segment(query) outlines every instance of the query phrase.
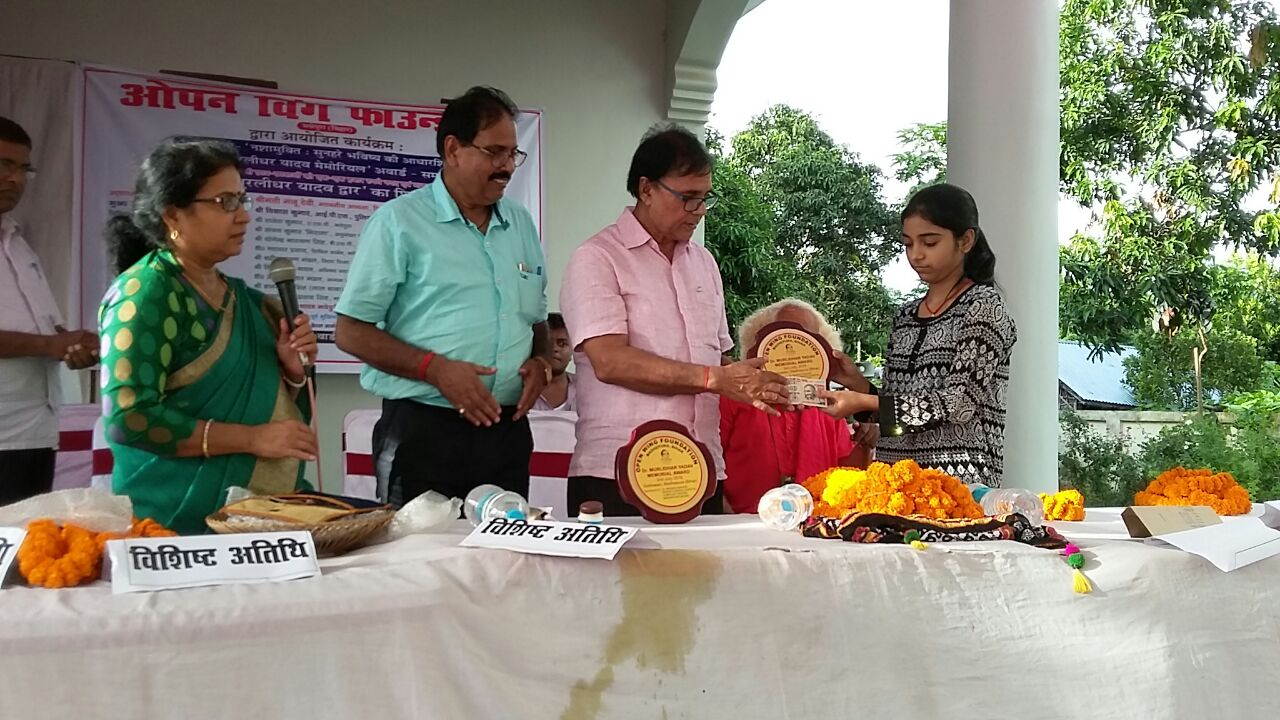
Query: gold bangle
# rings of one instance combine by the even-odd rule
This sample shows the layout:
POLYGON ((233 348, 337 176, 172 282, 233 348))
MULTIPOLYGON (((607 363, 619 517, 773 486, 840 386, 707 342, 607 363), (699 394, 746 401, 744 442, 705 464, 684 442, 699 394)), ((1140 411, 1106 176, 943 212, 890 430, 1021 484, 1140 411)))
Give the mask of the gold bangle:
POLYGON ((203 431, 202 442, 202 451, 205 458, 210 458, 209 451, 208 442, 210 429, 215 422, 211 420, 206 420, 203 431))

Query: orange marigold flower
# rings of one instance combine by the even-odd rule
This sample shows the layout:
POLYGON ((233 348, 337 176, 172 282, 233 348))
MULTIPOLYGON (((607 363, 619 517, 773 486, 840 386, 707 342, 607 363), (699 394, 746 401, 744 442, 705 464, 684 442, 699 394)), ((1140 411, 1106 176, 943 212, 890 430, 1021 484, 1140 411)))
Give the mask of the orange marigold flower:
POLYGON ((1045 520, 1062 521, 1081 521, 1085 518, 1084 499, 1080 492, 1075 489, 1069 489, 1053 494, 1040 494, 1040 498, 1044 506, 1045 520))
POLYGON ((805 480, 802 484, 815 498, 815 516, 840 517, 852 511, 901 515, 917 515, 937 519, 982 517, 983 513, 967 488, 958 480, 938 470, 920 468, 914 461, 904 460, 893 465, 874 463, 865 470, 849 468, 832 468, 805 480))
POLYGON ((95 580, 99 577, 105 544, 112 539, 177 535, 173 531, 167 530, 153 520, 135 520, 128 533, 96 533, 72 524, 60 525, 52 519, 42 519, 29 522, 26 536, 18 552, 19 571, 30 584, 53 588, 71 587, 95 580))
POLYGON ((1208 506, 1220 515, 1236 515, 1248 513, 1251 508, 1251 499, 1247 491, 1237 483, 1231 473, 1215 473, 1209 469, 1189 469, 1176 467, 1162 473, 1149 484, 1146 489, 1137 493, 1134 500, 1136 505, 1159 506, 1208 506))
POLYGON ((53 588, 71 587, 98 578, 101 558, 101 550, 93 533, 74 525, 60 526, 51 519, 40 519, 28 524, 27 535, 18 551, 19 571, 30 584, 53 588))

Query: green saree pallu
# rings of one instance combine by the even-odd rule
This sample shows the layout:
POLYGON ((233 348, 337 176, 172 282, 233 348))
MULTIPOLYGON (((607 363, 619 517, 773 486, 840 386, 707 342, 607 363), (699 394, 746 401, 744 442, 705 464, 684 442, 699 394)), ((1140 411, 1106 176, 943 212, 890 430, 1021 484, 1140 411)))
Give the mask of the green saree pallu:
POLYGON ((228 288, 220 314, 205 305, 175 273, 181 272, 166 251, 151 254, 119 279, 102 307, 104 403, 108 440, 114 455, 113 491, 130 497, 136 517, 151 518, 180 534, 207 532, 205 517, 222 506, 228 487, 243 486, 258 494, 289 493, 302 486, 302 463, 295 459, 263 459, 247 454, 175 457, 177 443, 195 433, 200 421, 254 425, 290 419, 304 420, 304 414, 283 383, 275 346, 280 310, 238 279, 226 278, 228 288))

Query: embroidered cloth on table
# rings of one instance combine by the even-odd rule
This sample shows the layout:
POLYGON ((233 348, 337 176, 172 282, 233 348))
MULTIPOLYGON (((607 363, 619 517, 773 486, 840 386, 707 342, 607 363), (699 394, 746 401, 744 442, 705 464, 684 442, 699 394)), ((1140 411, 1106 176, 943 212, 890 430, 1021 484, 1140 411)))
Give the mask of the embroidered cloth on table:
POLYGON ((1009 540, 1047 549, 1060 549, 1066 546, 1066 540, 1050 526, 1035 527, 1021 514, 1011 514, 973 519, 954 519, 938 520, 924 517, 852 512, 839 519, 819 517, 810 517, 801 527, 802 534, 807 537, 844 540, 850 542, 903 544, 913 540, 928 542, 988 541, 1009 540))

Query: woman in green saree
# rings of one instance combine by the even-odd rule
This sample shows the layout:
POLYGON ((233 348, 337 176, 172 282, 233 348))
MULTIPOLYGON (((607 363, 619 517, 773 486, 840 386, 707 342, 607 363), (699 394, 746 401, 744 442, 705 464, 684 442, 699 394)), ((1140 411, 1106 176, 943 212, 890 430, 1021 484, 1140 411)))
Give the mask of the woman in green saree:
POLYGON ((302 485, 303 462, 316 458, 316 439, 304 420, 309 417, 300 352, 315 360, 317 339, 305 314, 295 318, 295 330, 290 334, 277 301, 218 271, 216 264, 241 252, 251 206, 240 176, 240 161, 233 146, 216 141, 170 141, 153 151, 140 169, 131 214, 111 218, 107 231, 120 274, 106 294, 99 315, 102 349, 103 412, 108 442, 114 454, 113 490, 132 499, 134 514, 186 534, 206 531, 204 518, 222 505, 227 488, 238 485, 263 494, 290 493, 302 485))

